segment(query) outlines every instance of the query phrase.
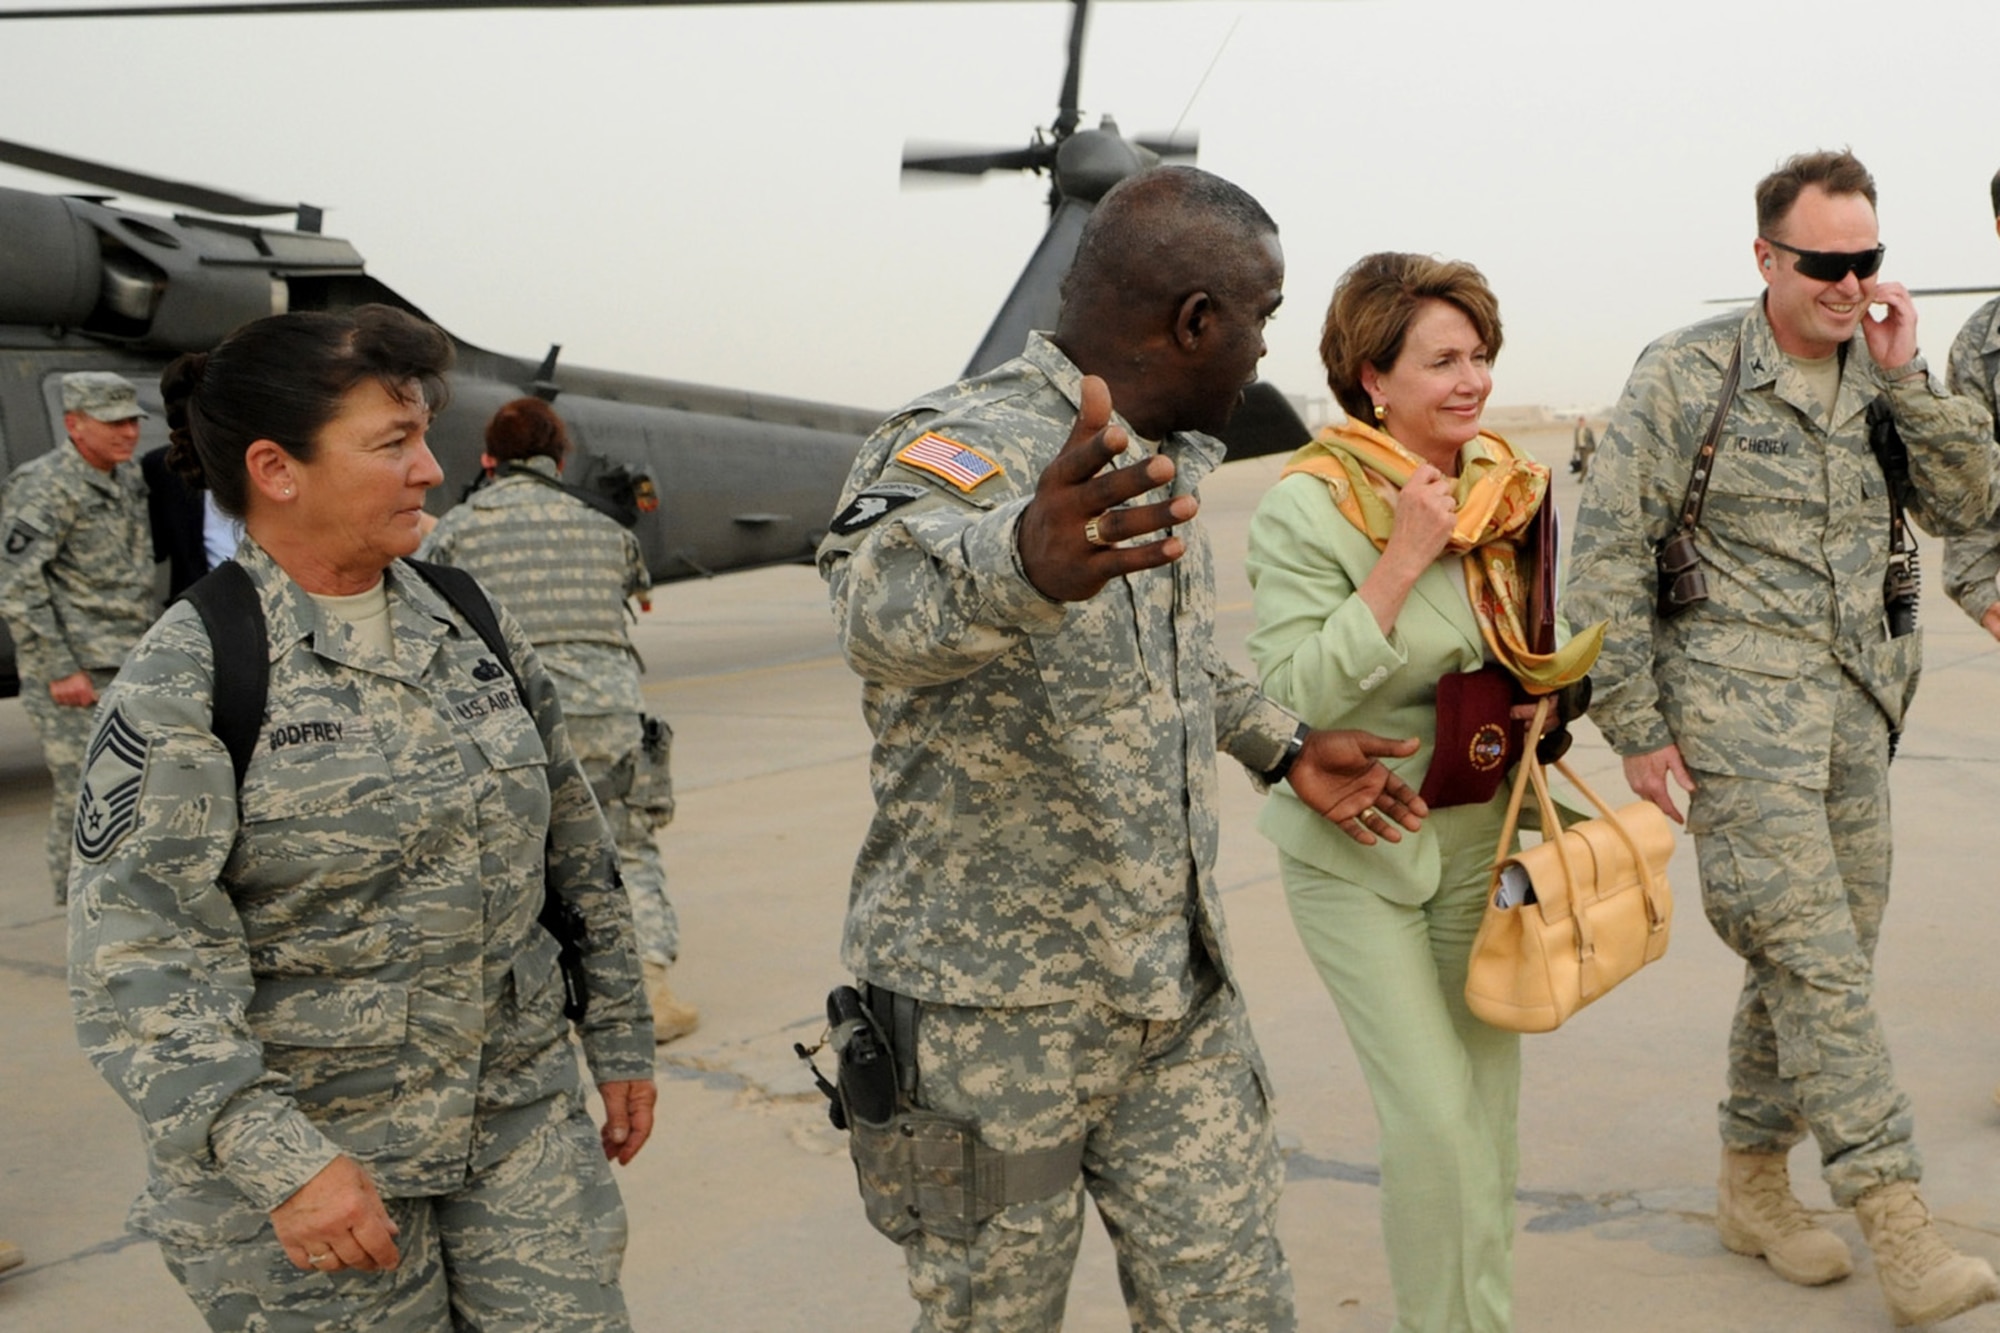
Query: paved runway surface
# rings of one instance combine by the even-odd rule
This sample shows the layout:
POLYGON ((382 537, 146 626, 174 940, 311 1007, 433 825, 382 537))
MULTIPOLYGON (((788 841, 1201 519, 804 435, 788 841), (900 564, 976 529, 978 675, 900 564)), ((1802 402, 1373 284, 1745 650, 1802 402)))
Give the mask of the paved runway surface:
MULTIPOLYGON (((846 1154, 790 1050, 820 1034, 824 991, 841 979, 836 952, 848 871, 870 807, 857 683, 836 655, 820 580, 803 567, 664 588, 642 632, 649 703, 675 724, 679 819, 661 837, 685 938, 676 989, 703 1009, 702 1030, 662 1051, 662 1128, 639 1162, 620 1173, 633 1225, 624 1279, 638 1329, 864 1333, 910 1326, 898 1251, 864 1226, 846 1154)), ((1829 1289, 1796 1289, 1721 1247, 1712 1226, 1724 1036, 1741 970, 1705 925, 1687 842, 1672 865, 1679 912, 1670 956, 1557 1034, 1526 1039, 1516 1297, 1523 1332, 1796 1333, 1888 1328, 1870 1263, 1829 1289)), ((1926 589, 1926 680, 1897 764, 1897 893, 1879 956, 1879 999, 1929 1168, 1924 1191, 1956 1244, 2000 1262, 2000 1024, 2000 876, 1986 837, 2000 826, 2000 649, 1930 587, 1926 589)), ((192 1333, 203 1327, 147 1243, 124 1232, 123 1213, 143 1180, 135 1122, 74 1046, 63 980, 63 924, 43 882, 41 840, 48 783, 18 703, 0 703, 0 1232, 28 1248, 28 1266, 0 1279, 0 1328, 15 1333, 124 1329, 192 1333)), ((1372 1108, 1336 1016, 1291 931, 1271 850, 1252 828, 1258 798, 1226 759, 1221 877, 1237 964, 1276 1085, 1290 1171, 1281 1224, 1298 1281, 1303 1328, 1320 1333, 1378 1333, 1394 1323, 1380 1238, 1372 1108)), ((1239 664, 1250 615, 1241 557, 1247 517, 1278 464, 1259 459, 1223 469, 1205 495, 1222 578, 1221 644, 1239 664)), ((1097 1333, 1126 1328, 1107 1243, 1093 1226, 1071 1295, 1069 1329, 1097 1333)), ((1608 796, 1625 796, 1614 759, 1586 726, 1573 757, 1608 796)), ((1518 434, 1556 469, 1565 510, 1574 504, 1566 431, 1518 434)), ((1830 1207, 1808 1146, 1792 1159, 1809 1207, 1830 1207)), ((2000 1311, 1988 1307, 1946 1327, 2000 1331, 2000 1311)), ((1850 1214, 1830 1221, 1865 1256, 1850 1214)))

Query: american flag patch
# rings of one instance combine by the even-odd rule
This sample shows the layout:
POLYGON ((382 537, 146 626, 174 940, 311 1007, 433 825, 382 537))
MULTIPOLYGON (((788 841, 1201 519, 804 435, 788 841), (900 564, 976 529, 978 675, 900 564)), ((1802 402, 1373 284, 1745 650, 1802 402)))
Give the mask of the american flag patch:
POLYGON ((969 492, 986 480, 1004 471, 999 464, 977 450, 933 432, 921 436, 896 454, 896 461, 943 478, 961 490, 969 492))

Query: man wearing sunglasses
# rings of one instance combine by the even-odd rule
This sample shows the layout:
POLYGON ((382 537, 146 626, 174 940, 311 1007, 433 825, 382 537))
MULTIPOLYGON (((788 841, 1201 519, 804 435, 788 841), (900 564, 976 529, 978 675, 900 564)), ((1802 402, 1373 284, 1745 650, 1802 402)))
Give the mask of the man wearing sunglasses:
POLYGON ((1869 404, 1882 400, 1907 449, 1907 483, 1894 486, 1907 512, 1934 534, 1962 533, 1984 522, 2000 492, 2000 459, 1989 414, 1974 400, 1946 395, 1918 353, 1915 307, 1903 285, 1877 279, 1882 260, 1872 176, 1849 152, 1792 157, 1758 185, 1754 259, 1767 291, 1757 305, 1664 336, 1639 357, 1582 492, 1567 610, 1572 623, 1609 619, 1592 716, 1622 758, 1632 790, 1680 820, 1670 781, 1688 794, 1706 915, 1747 967, 1729 1043, 1717 1220, 1724 1244, 1804 1286, 1836 1281, 1852 1271, 1845 1242, 1812 1220, 1789 1189, 1788 1153, 1810 1132, 1835 1203, 1855 1209, 1896 1324, 1935 1322, 2000 1296, 1992 1268, 1947 1246, 1915 1189, 1921 1171, 1908 1100, 1896 1086, 1872 997, 1872 958, 1887 901, 1891 855, 1887 763, 1922 661, 1918 633, 1894 634, 1884 607, 1891 552, 1891 484, 1870 443, 1869 404))

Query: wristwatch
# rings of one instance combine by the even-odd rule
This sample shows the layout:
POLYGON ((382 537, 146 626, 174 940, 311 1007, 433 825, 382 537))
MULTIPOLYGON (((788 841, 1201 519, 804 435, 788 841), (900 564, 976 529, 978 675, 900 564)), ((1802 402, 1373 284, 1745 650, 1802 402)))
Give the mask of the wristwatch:
POLYGON ((1892 383, 1900 384, 1919 377, 1928 380, 1929 368, 1925 357, 1919 352, 1893 375, 1892 383))
POLYGON ((1294 763, 1302 752, 1311 729, 1308 724, 1301 722, 1273 767, 1260 775, 1262 781, 1268 786, 1274 786, 1285 780, 1294 763))

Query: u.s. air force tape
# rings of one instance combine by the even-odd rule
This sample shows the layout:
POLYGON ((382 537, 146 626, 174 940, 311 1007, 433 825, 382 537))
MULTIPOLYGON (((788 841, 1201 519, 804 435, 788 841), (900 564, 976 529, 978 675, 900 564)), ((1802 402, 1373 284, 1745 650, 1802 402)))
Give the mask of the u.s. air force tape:
POLYGON ((861 491, 854 500, 832 520, 831 531, 837 535, 849 534, 868 527, 890 512, 926 494, 928 489, 921 484, 902 482, 878 482, 861 491))
POLYGON ((75 824, 75 848, 86 862, 99 862, 135 827, 137 806, 145 773, 150 743, 116 707, 102 725, 89 750, 79 796, 75 824))

